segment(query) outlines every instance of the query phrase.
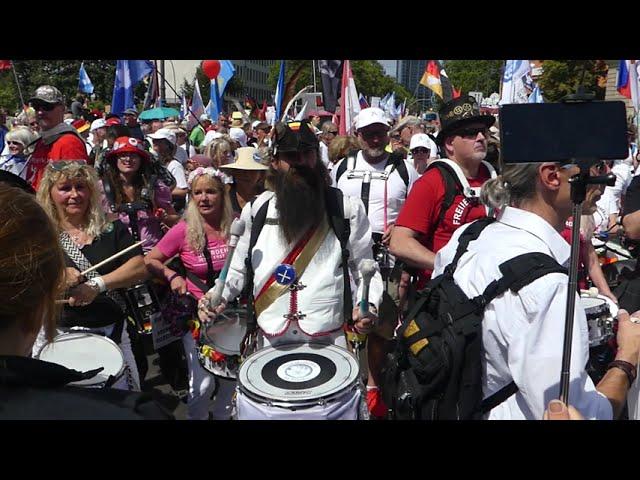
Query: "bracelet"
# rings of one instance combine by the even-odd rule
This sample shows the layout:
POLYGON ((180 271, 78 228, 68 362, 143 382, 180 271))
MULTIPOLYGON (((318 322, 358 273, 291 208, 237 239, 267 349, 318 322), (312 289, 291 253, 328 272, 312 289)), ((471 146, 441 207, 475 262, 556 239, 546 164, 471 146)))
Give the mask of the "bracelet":
POLYGON ((616 367, 620 369, 625 373, 627 377, 629 382, 629 386, 631 386, 636 378, 637 372, 636 366, 628 362, 621 360, 614 360, 608 364, 607 370, 616 367))
POLYGON ((107 290, 105 281, 104 280, 101 276, 97 276, 87 281, 86 284, 92 288, 94 288, 98 293, 102 293, 106 291, 107 290))
POLYGON ((182 276, 177 272, 174 272, 174 274, 169 277, 168 282, 170 285, 172 281, 174 278, 182 276))

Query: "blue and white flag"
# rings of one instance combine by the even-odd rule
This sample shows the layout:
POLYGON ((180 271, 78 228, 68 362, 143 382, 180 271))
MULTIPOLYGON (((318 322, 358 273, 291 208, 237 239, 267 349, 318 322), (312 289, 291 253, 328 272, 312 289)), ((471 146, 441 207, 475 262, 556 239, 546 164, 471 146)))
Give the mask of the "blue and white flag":
POLYGON ((528 102, 529 103, 544 103, 544 99, 543 98, 542 93, 538 85, 535 85, 535 87, 529 97, 528 102))
POLYGON ((199 85, 198 79, 196 77, 192 101, 190 111, 187 117, 187 127, 190 129, 198 124, 199 118, 205 111, 204 103, 203 102, 199 85))
POLYGON ((131 108, 135 107, 134 90, 135 86, 146 76, 152 72, 154 67, 153 63, 149 60, 117 60, 115 79, 111 108, 111 112, 117 114, 122 114, 127 108, 131 108))
POLYGON ((223 97, 225 90, 230 79, 234 76, 235 72, 235 68, 233 64, 230 60, 220 60, 220 71, 216 79, 218 86, 218 95, 220 99, 223 97))
POLYGON ((82 62, 80 67, 79 74, 79 83, 78 90, 83 93, 91 95, 94 91, 94 87, 84 67, 84 63, 82 62))
POLYGON ((527 103, 529 94, 532 91, 527 89, 527 77, 531 69, 529 60, 507 60, 505 66, 502 82, 502 91, 500 105, 515 103, 527 103))
POLYGON ((285 60, 281 61, 279 76, 276 89, 274 101, 276 114, 274 118, 274 123, 281 120, 283 98, 284 94, 285 74, 285 60))

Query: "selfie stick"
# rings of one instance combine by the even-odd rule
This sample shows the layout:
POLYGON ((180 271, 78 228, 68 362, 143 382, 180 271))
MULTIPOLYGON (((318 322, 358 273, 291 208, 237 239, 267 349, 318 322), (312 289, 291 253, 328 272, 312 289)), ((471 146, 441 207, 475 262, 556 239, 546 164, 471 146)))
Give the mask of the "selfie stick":
POLYGON ((570 364, 571 356, 571 345, 575 307, 575 292, 577 292, 577 281, 579 250, 580 219, 582 212, 582 203, 585 198, 588 185, 601 184, 611 186, 615 184, 616 178, 614 174, 592 177, 589 172, 590 168, 598 160, 590 159, 581 159, 574 162, 580 167, 580 173, 572 177, 569 181, 571 187, 572 213, 573 217, 571 251, 569 270, 569 279, 566 302, 565 326, 559 399, 567 405, 569 397, 570 364))

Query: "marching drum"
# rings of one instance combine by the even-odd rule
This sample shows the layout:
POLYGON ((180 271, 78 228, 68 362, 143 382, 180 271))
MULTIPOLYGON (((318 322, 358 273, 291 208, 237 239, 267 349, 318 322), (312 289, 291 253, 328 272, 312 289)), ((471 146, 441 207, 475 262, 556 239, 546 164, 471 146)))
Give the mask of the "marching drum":
POLYGON ((617 314, 618 308, 611 300, 606 297, 601 295, 593 296, 586 294, 581 294, 581 303, 584 309, 587 319, 589 334, 589 347, 593 348, 604 344, 614 337, 613 320, 617 314))
POLYGON ((354 355, 339 346, 314 343, 308 344, 285 344, 274 347, 266 347, 249 356, 242 364, 239 371, 236 402, 237 418, 241 420, 303 419, 308 420, 357 420, 361 397, 358 362, 354 355))
POLYGON ((63 333, 56 336, 52 342, 46 344, 38 354, 36 358, 82 372, 104 367, 102 371, 93 377, 75 382, 72 382, 68 385, 90 388, 103 388, 109 386, 116 388, 122 383, 125 389, 126 380, 124 356, 120 348, 109 338, 99 335, 82 332, 77 333, 63 333))
POLYGON ((214 322, 201 326, 198 344, 198 357, 203 368, 213 374, 226 378, 235 379, 237 374, 240 361, 240 345, 247 331, 247 313, 246 308, 231 308, 224 311, 221 316, 227 317, 225 322, 214 322))

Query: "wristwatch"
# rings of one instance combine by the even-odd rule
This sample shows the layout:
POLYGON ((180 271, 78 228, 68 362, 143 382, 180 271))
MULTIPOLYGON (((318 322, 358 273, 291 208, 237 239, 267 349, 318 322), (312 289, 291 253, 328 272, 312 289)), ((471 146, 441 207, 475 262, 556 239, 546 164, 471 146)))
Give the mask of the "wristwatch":
POLYGON ((96 294, 100 294, 106 290, 106 286, 104 282, 105 281, 101 281, 101 277, 94 277, 86 282, 86 285, 96 292, 96 294))

